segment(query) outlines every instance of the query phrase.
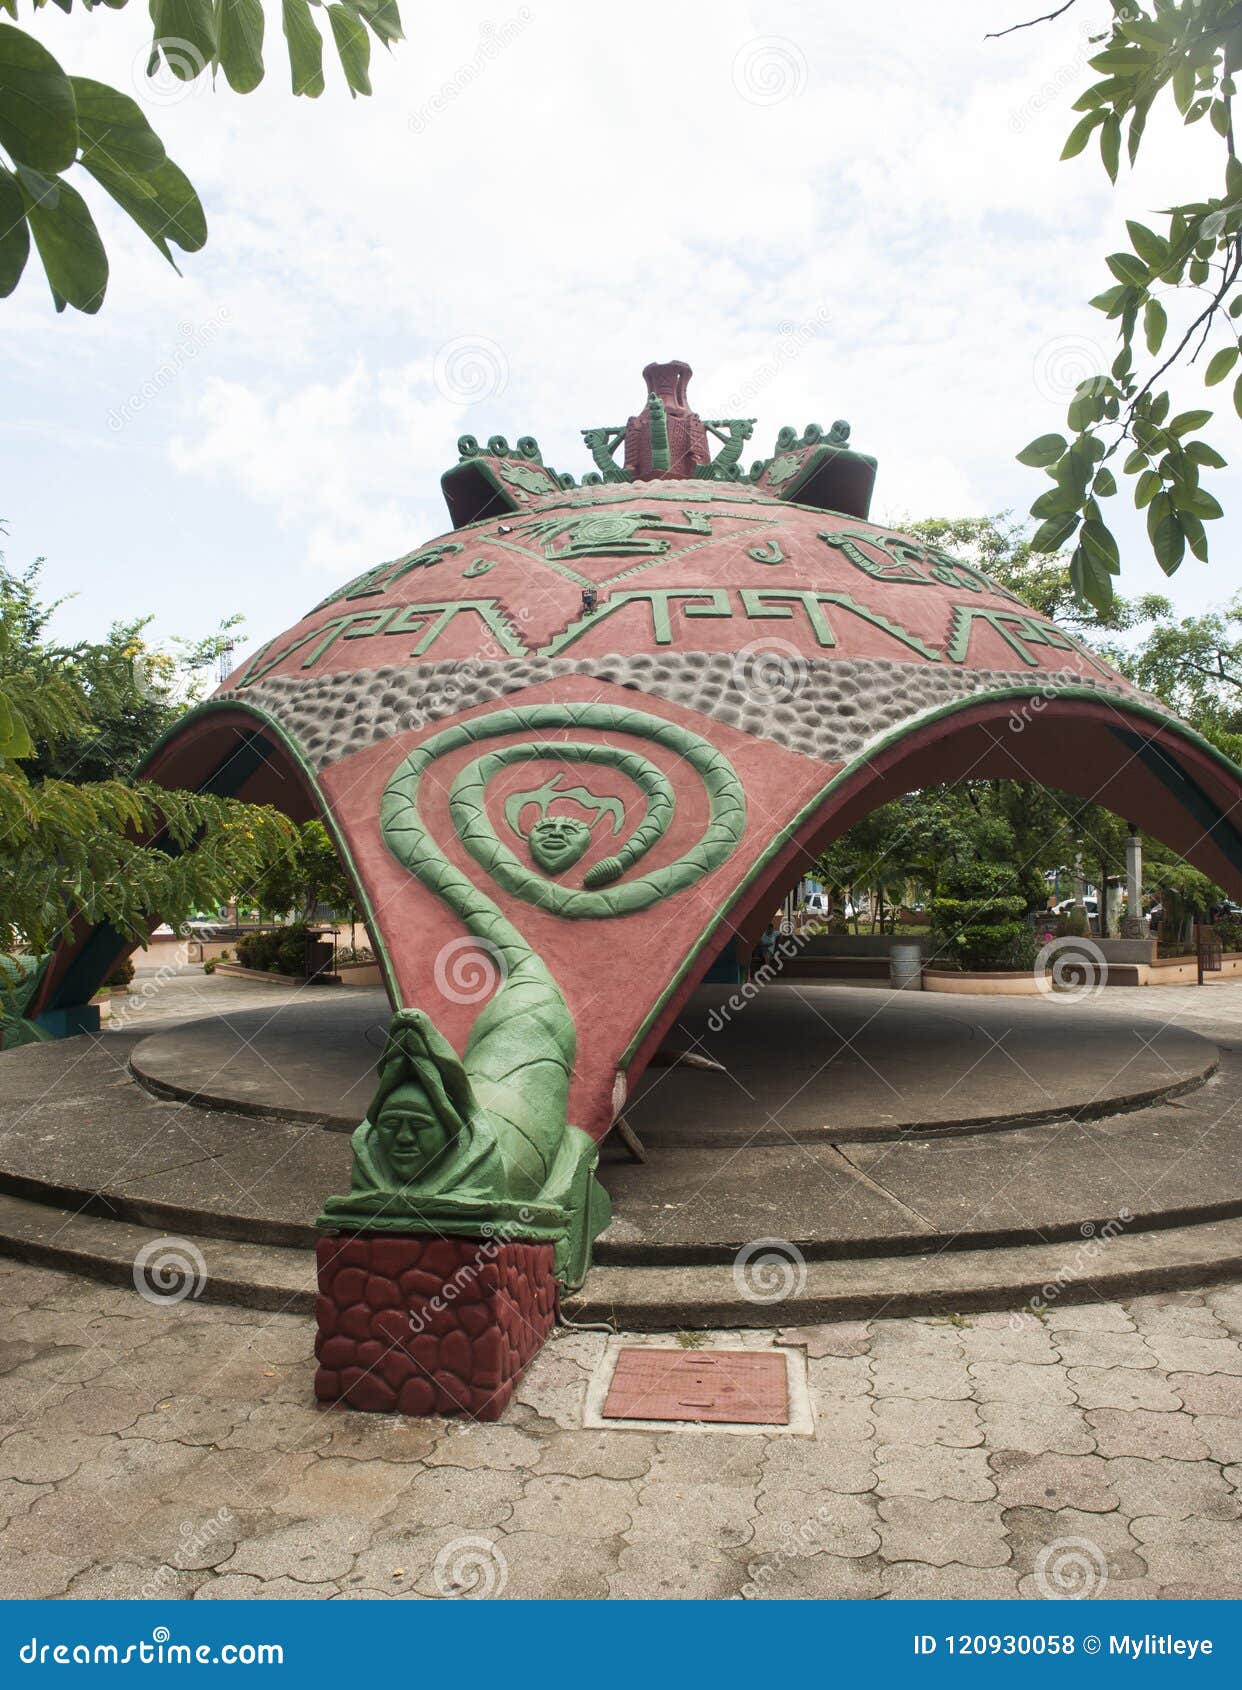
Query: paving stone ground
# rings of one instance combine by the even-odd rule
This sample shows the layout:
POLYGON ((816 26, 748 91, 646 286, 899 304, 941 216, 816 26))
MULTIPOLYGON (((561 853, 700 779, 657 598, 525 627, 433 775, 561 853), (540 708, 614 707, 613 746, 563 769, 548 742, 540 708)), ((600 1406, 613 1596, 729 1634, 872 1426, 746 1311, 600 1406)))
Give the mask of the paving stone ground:
POLYGON ((5 1260, 0 1266, 0 1597, 435 1599, 472 1598, 1051 1598, 1084 1590, 1107 1598, 1242 1598, 1242 1284, 1026 1313, 890 1320, 712 1335, 709 1342, 751 1347, 784 1342, 805 1350, 816 1419, 815 1437, 581 1430, 586 1385, 608 1342, 603 1333, 561 1333, 536 1360, 502 1424, 484 1426, 320 1410, 311 1399, 313 1329, 307 1318, 192 1302, 153 1303, 131 1291, 5 1260))

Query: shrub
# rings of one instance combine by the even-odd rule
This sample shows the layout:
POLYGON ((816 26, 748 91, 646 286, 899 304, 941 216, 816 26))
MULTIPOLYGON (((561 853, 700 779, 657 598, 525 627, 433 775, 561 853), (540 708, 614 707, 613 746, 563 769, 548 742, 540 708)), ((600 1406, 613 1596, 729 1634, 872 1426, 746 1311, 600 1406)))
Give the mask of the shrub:
POLYGON ((243 935, 237 942, 238 959, 244 966, 263 972, 276 972, 296 978, 304 978, 305 970, 307 923, 299 922, 278 929, 243 935))
POLYGON ((127 956, 108 977, 104 984, 108 987, 118 989, 124 989, 131 983, 134 977, 135 970, 132 958, 127 956))
POLYGON ((1006 864, 973 862, 955 865, 943 874, 938 892, 930 907, 932 926, 932 966, 971 971, 1019 970, 1032 966, 1036 950, 1035 938, 1025 919, 1027 903, 1015 871, 1006 864))

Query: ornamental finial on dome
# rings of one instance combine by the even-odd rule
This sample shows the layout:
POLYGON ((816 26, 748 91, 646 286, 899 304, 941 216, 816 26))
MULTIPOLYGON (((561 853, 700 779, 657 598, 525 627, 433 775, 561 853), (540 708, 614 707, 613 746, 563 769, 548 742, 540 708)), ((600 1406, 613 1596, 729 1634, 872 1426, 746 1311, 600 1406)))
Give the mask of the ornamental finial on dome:
POLYGON ((676 360, 665 363, 651 362, 642 370, 649 396, 642 412, 628 419, 625 434, 624 466, 634 480, 692 478, 697 467, 709 464, 711 455, 703 422, 689 407, 686 395, 693 369, 684 361, 676 360))

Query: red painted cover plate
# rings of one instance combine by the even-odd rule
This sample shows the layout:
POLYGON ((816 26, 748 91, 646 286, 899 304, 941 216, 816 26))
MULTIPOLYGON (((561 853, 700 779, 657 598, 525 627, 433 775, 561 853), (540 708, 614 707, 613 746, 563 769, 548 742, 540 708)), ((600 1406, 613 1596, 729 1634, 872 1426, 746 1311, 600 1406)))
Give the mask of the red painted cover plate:
POLYGON ((686 1351, 635 1347, 620 1350, 603 1413, 603 1418, 783 1425, 789 1421, 787 1368, 784 1353, 748 1351, 686 1351))

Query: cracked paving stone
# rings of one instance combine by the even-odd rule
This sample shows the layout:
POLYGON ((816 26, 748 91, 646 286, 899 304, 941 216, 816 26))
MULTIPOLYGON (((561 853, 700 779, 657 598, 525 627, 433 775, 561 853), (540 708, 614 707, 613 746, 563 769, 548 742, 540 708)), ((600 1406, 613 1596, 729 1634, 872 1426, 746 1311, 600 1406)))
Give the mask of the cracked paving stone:
POLYGON ((405 1523, 423 1528, 447 1524, 457 1525, 463 1534, 498 1527, 510 1518, 513 1506, 522 1493, 526 1480, 522 1474, 512 1471, 441 1467, 419 1471, 398 1498, 391 1515, 393 1525, 405 1523))
POLYGON ((1242 1378, 1225 1374, 1206 1375, 1191 1373, 1175 1373, 1169 1376, 1168 1383, 1170 1390, 1176 1393, 1182 1406, 1193 1415, 1216 1415, 1238 1419, 1242 1418, 1242 1378))
POLYGON ((866 1441, 873 1436, 875 1401, 870 1395, 847 1396, 834 1392, 823 1392, 812 1387, 810 1393, 814 1420, 821 1436, 853 1443, 866 1441))
POLYGON ((16 1431, 0 1443, 0 1479, 11 1479, 34 1484, 54 1484, 69 1478, 91 1459, 109 1451, 114 1443, 113 1437, 79 1434, 45 1436, 38 1431, 16 1431))
POLYGON ((330 1458, 344 1458, 361 1461, 378 1460, 396 1463, 416 1463, 426 1461, 446 1439, 451 1441, 450 1427, 452 1423, 444 1420, 414 1420, 395 1414, 364 1413, 333 1409, 316 1411, 328 1431, 328 1441, 318 1447, 319 1455, 330 1458))
POLYGON ((593 1543, 582 1537, 564 1538, 543 1533, 519 1532, 505 1535, 498 1545, 508 1573, 502 1589, 496 1589, 495 1596, 507 1600, 602 1600, 608 1596, 609 1579, 617 1567, 620 1545, 616 1543, 593 1543))
POLYGON ((966 1400, 971 1397, 972 1384, 966 1363, 961 1359, 922 1354, 914 1354, 900 1357, 872 1355, 873 1392, 876 1398, 898 1397, 916 1399, 966 1400))
POLYGON ((872 1491, 877 1483, 874 1443, 852 1443, 791 1437, 772 1439, 768 1444, 763 1473, 763 1490, 787 1484, 810 1492, 820 1488, 842 1494, 862 1494, 872 1491))
POLYGON ((25 1516, 36 1501, 52 1494, 52 1486, 48 1484, 25 1483, 14 1479, 1 1479, 0 1484, 0 1528, 25 1516))
POLYGON ((501 1424, 463 1421, 460 1426, 442 1436, 434 1448, 423 1458, 428 1466, 452 1465, 466 1467, 480 1466, 495 1469, 534 1469, 541 1453, 541 1441, 514 1427, 501 1424))
POLYGON ((190 1598, 210 1573, 200 1570, 179 1570, 164 1566, 157 1567, 130 1562, 91 1566, 73 1579, 66 1592, 67 1597, 74 1600, 184 1600, 190 1598))
POLYGON ((1201 1461, 1213 1453, 1195 1419, 1184 1412, 1162 1412, 1104 1408, 1087 1411, 1086 1418, 1094 1433, 1098 1454, 1107 1457, 1137 1456, 1144 1457, 1163 1456, 1186 1461, 1201 1461))
POLYGON ((962 1337, 964 1329, 944 1320, 875 1321, 873 1328, 872 1356, 876 1359, 907 1360, 920 1356, 959 1361, 963 1358, 962 1337))
POLYGON ((971 1401, 916 1400, 911 1398, 895 1398, 878 1402, 875 1409, 876 1441, 881 1444, 938 1444, 961 1448, 973 1448, 985 1442, 977 1404, 971 1401))
POLYGON ((880 1543, 874 1499, 869 1496, 843 1495, 821 1489, 784 1485, 766 1487, 759 1499, 753 1534, 743 1549, 744 1557, 803 1556, 824 1552, 840 1558, 860 1558, 874 1554, 880 1543))
POLYGON ((1074 1399, 1062 1368, 1022 1362, 972 1362, 969 1371, 974 1395, 979 1402, 1007 1402, 1030 1408, 1039 1407, 1072 1406, 1074 1399))
POLYGON ((539 1440, 538 1473, 559 1473, 574 1477, 598 1477, 612 1479, 638 1478, 647 1474, 656 1455, 658 1439, 656 1435, 631 1432, 625 1435, 593 1431, 557 1432, 539 1440))
POLYGON ((0 1600, 45 1599, 63 1594, 72 1578, 89 1566, 90 1556, 79 1554, 69 1557, 40 1550, 28 1550, 16 1555, 7 1549, 7 1534, 0 1534, 0 1600))
POLYGON ((1005 1327, 995 1328, 965 1328, 960 1334, 964 1356, 967 1362, 981 1362, 998 1361, 1023 1362, 1033 1365, 1056 1365, 1059 1358, 1048 1334, 1037 1322, 1034 1329, 1025 1327, 1015 1330, 1005 1327))
POLYGON ((329 1441, 332 1428, 326 1422, 326 1416, 304 1405, 280 1402, 261 1402, 256 1405, 243 1420, 239 1421, 229 1435, 218 1441, 221 1449, 239 1448, 258 1451, 317 1450, 329 1441))
POLYGON ((159 1442, 177 1442, 203 1446, 219 1444, 245 1416, 245 1409, 190 1399, 183 1402, 170 1397, 141 1415, 128 1429, 129 1436, 159 1442))
POLYGON ((374 1532, 371 1543, 360 1552, 352 1572, 340 1581, 343 1595, 362 1595, 369 1591, 384 1598, 425 1600, 444 1594, 435 1585, 436 1559, 444 1553, 448 1594, 466 1595, 477 1577, 480 1593, 497 1578, 502 1570, 497 1555, 502 1535, 495 1531, 465 1532, 460 1526, 449 1524, 425 1531, 416 1524, 407 1526, 386 1526, 374 1532), (453 1585, 454 1571, 463 1582, 453 1585))
POLYGON ((1010 1600, 1018 1597, 1018 1580, 1012 1569, 1003 1565, 980 1567, 950 1563, 942 1567, 913 1561, 892 1563, 883 1576, 884 1594, 893 1600, 1010 1600))
POLYGON ((867 1354, 871 1343, 871 1329, 867 1321, 854 1321, 783 1328, 777 1334, 777 1341, 781 1346, 804 1349, 809 1360, 831 1357, 848 1358, 867 1354))
POLYGON ((372 1520, 387 1514, 414 1480, 416 1470, 409 1467, 393 1469, 381 1461, 364 1461, 315 1458, 294 1483, 280 1502, 281 1510, 297 1518, 318 1518, 344 1516, 372 1520))
POLYGON ((628 1481, 548 1475, 530 1479, 520 1500, 514 1505, 511 1519, 506 1524, 506 1533, 526 1532, 600 1539, 622 1534, 628 1530, 635 1501, 633 1488, 628 1481))
POLYGON ((314 1457, 308 1452, 285 1453, 210 1449, 203 1452, 203 1460, 178 1481, 177 1494, 188 1506, 207 1504, 213 1506, 226 1505, 240 1512, 268 1505, 279 1506, 314 1457))
POLYGON ((1066 1589, 1078 1589, 1082 1579, 1094 1590, 1102 1578, 1128 1580, 1147 1578, 1148 1565, 1120 1513, 1096 1514, 1069 1508, 1051 1510, 1035 1507, 1006 1508, 1004 1518, 1012 1554, 1012 1567, 1019 1577, 1023 1597, 1040 1597, 1045 1593, 1032 1583, 1042 1551, 1047 1550, 1044 1579, 1057 1585, 1055 1568, 1064 1562, 1061 1575, 1066 1589))
POLYGON ((1067 1369, 1066 1377, 1077 1398, 1079 1406, 1086 1410, 1102 1408, 1144 1409, 1156 1412, 1173 1411, 1182 1408, 1182 1403, 1161 1372, 1127 1367, 1107 1368, 1077 1366, 1067 1369))
POLYGON ((1140 1517, 1133 1521, 1131 1529, 1153 1578, 1162 1585, 1178 1583, 1201 1583, 1206 1568, 1211 1568, 1213 1586, 1222 1583, 1242 1583, 1242 1534, 1232 1522, 1203 1519, 1176 1520, 1160 1517, 1140 1517))
POLYGON ((1148 1335, 1147 1343, 1158 1359, 1160 1366, 1168 1373, 1184 1372, 1206 1374, 1242 1375, 1242 1343, 1232 1338, 1213 1338, 1161 1332, 1148 1335))
POLYGON ((985 1402, 980 1405, 980 1419, 988 1448, 995 1450, 1020 1450, 1031 1454, 1052 1453, 1075 1455, 1093 1453, 1095 1440, 1081 1409, 1074 1407, 1036 1405, 1028 1407, 1008 1402, 985 1402))
POLYGON ((871 1362, 867 1356, 860 1355, 851 1357, 828 1356, 808 1359, 807 1368, 808 1382, 813 1390, 847 1397, 863 1396, 871 1390, 871 1362))
POLYGON ((1108 1462, 1108 1479, 1119 1498, 1122 1511, 1130 1517, 1157 1516, 1180 1519, 1196 1516, 1211 1520, 1236 1520, 1242 1512, 1236 1496, 1213 1463, 1206 1461, 1185 1461, 1162 1458, 1143 1459, 1121 1458, 1108 1462))
POLYGON ((1208 1287, 1204 1293, 1204 1299, 1214 1315, 1221 1322, 1236 1336, 1242 1336, 1242 1284, 1228 1286, 1208 1287))
POLYGON ((1157 1358, 1140 1333, 1082 1332, 1054 1333, 1053 1338, 1063 1366, 1068 1367, 1079 1365, 1106 1368, 1150 1369, 1157 1365, 1157 1358))
POLYGON ((637 1500, 631 1504, 631 1523, 625 1535, 630 1542, 655 1541, 668 1544, 689 1542, 723 1550, 750 1543, 755 1502, 751 1488, 690 1479, 682 1481, 649 1480, 636 1484, 637 1500))
POLYGON ((774 1564, 761 1558, 750 1560, 746 1566, 746 1581, 742 1589, 753 1600, 876 1600, 883 1594, 883 1571, 877 1557, 844 1557, 824 1551, 805 1555, 797 1555, 774 1564))
POLYGON ((1033 1455, 1023 1452, 996 1452, 990 1459, 996 1481, 998 1501, 1005 1508, 1031 1506, 1054 1510, 1068 1507, 1087 1513, 1109 1513, 1118 1507, 1118 1496, 1110 1485, 1115 1464, 1107 1462, 1097 1455, 1065 1456, 1052 1453, 1033 1455))
POLYGON ((567 1430, 580 1427, 588 1382, 588 1373, 570 1357, 558 1355, 545 1349, 537 1355, 516 1387, 514 1401, 534 1410, 540 1417, 567 1430))
POLYGON ((1059 1304, 1048 1314, 1048 1329, 1058 1331, 1129 1332, 1134 1330, 1133 1321, 1120 1305, 1108 1303, 1059 1304))
POLYGON ((220 1569, 222 1574, 251 1574, 266 1581, 285 1576, 305 1584, 318 1584, 341 1580, 352 1570, 356 1557, 370 1543, 367 1527, 361 1522, 337 1519, 332 1521, 298 1521, 240 1543, 232 1556, 220 1569))
POLYGON ((723 1600, 738 1595, 745 1581, 745 1569, 730 1556, 691 1544, 679 1549, 664 1549, 644 1543, 622 1547, 617 1569, 609 1578, 609 1597, 623 1600, 723 1600))
MULTIPOLYGON (((1191 1418, 1195 1432, 1203 1441, 1210 1459, 1225 1464, 1242 1461, 1242 1422, 1238 1418, 1216 1415, 1196 1415, 1191 1418)), ((1172 1450, 1158 1452, 1176 1455, 1184 1453, 1172 1450)))
POLYGON ((1211 1310, 1204 1299, 1182 1294, 1158 1294, 1150 1297, 1135 1299, 1128 1304, 1128 1310, 1140 1331, 1146 1333, 1165 1333, 1213 1338, 1220 1338, 1229 1336, 1228 1327, 1211 1310))
POLYGON ((888 1562, 922 1562, 942 1567, 954 1562, 977 1568, 1003 1567, 1010 1559, 1000 1507, 993 1503, 965 1502, 943 1499, 936 1502, 897 1496, 879 1501, 881 1557, 888 1562))
POLYGON ((755 1436, 727 1436, 687 1427, 686 1431, 659 1434, 649 1469, 649 1479, 679 1483, 705 1481, 721 1484, 751 1484, 763 1469, 767 1439, 755 1436))
POLYGON ((950 1448, 938 1445, 924 1446, 883 1445, 877 1449, 878 1491, 884 1497, 919 1497, 931 1500, 990 1501, 996 1496, 996 1488, 989 1470, 987 1450, 950 1448))

